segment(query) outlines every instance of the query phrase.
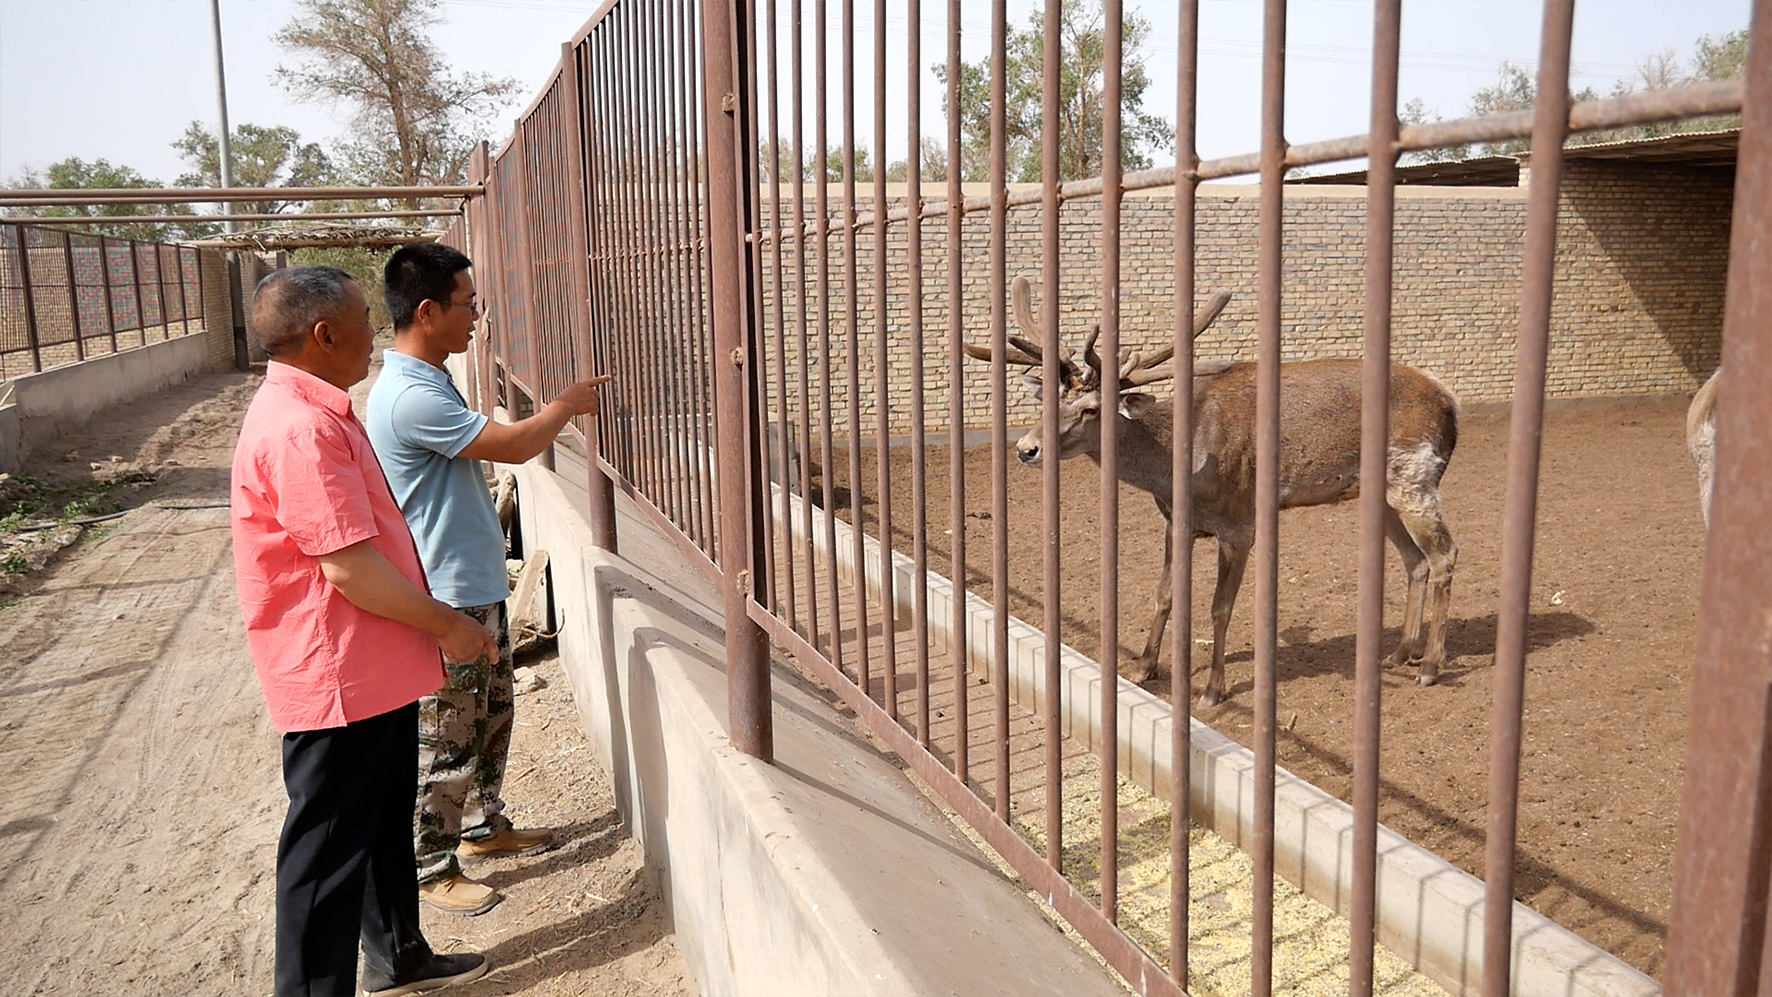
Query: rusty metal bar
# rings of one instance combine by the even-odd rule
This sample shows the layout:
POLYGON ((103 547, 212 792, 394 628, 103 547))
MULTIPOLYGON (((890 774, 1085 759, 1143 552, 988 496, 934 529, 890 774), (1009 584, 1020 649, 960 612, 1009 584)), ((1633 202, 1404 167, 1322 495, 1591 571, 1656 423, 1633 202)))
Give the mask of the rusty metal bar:
POLYGON ((874 0, 874 87, 872 93, 874 132, 873 204, 876 215, 873 231, 876 433, 875 448, 878 496, 878 531, 884 559, 879 591, 883 655, 883 706, 889 718, 898 719, 895 581, 888 554, 893 542, 889 451, 891 402, 889 368, 889 345, 890 327, 887 296, 887 229, 883 213, 887 200, 885 175, 887 150, 885 116, 887 12, 885 0, 874 0))
POLYGON ((180 294, 180 302, 184 334, 189 334, 190 316, 184 273, 183 259, 182 255, 183 251, 175 248, 174 255, 177 266, 177 283, 180 294))
MULTIPOLYGON (((639 9, 643 58, 641 78, 645 86, 642 116, 650 162, 644 200, 649 222, 648 229, 655 246, 663 247, 675 241, 669 228, 667 132, 664 127, 664 75, 657 66, 663 57, 661 19, 665 8, 658 4, 643 4, 639 9)), ((677 423, 682 395, 680 363, 666 362, 662 371, 661 426, 670 444, 665 452, 665 466, 675 522, 687 522, 691 514, 692 490, 688 479, 677 423)), ((675 333, 674 286, 666 266, 649 267, 660 357, 674 356, 666 347, 675 333)))
MULTIPOLYGON (((1170 931, 1168 950, 1171 980, 1184 987, 1188 980, 1191 879, 1190 875, 1192 579, 1194 520, 1191 480, 1193 456, 1193 378, 1175 377, 1172 404, 1171 523, 1165 546, 1173 617, 1170 698, 1174 718, 1171 726, 1170 931)), ((1197 131, 1199 0, 1182 0, 1178 34, 1177 143, 1178 180, 1175 192, 1175 297, 1172 339, 1175 370, 1192 371, 1195 353, 1191 318, 1196 287, 1196 229, 1197 183, 1187 177, 1197 162, 1197 131)))
MULTIPOLYGON (((76 274, 72 253, 72 235, 67 233, 57 233, 61 238, 68 283, 68 292, 76 358, 81 361, 85 360, 84 339, 80 312, 76 274)), ((165 314, 164 269, 158 246, 155 248, 157 270, 161 279, 162 319, 163 327, 169 322, 165 314)))
MULTIPOLYGON (((929 646, 927 592, 928 559, 927 530, 927 456, 923 442, 926 428, 925 393, 925 338, 923 324, 921 142, 921 0, 907 0, 908 32, 907 106, 908 144, 906 166, 907 205, 915 210, 906 227, 908 292, 906 306, 910 337, 910 356, 912 489, 913 609, 916 731, 919 744, 929 746, 929 646)), ((876 262, 880 273, 885 274, 884 257, 876 262)), ((877 168, 884 170, 884 145, 877 168)), ((890 546, 889 534, 883 532, 882 543, 890 546)), ((963 588, 964 577, 956 577, 955 584, 963 588)), ((960 445, 956 433, 953 446, 960 445)), ((883 442, 881 453, 889 451, 883 442)))
POLYGON ((750 267, 743 258, 741 191, 748 189, 738 154, 738 140, 746 133, 744 107, 750 96, 740 77, 739 53, 746 51, 742 35, 755 25, 750 0, 705 7, 702 26, 709 187, 708 238, 716 354, 716 389, 722 502, 720 552, 725 609, 730 731, 735 749, 772 763, 773 747, 767 636, 748 612, 753 571, 751 535, 755 511, 747 506, 754 484, 748 480, 753 466, 746 449, 748 377, 741 360, 746 354, 748 307, 741 275, 750 267))
MULTIPOLYGON (((785 320, 782 239, 771 239, 768 244, 772 253, 772 298, 774 318, 774 365, 778 439, 775 446, 766 448, 765 458, 769 466, 768 481, 780 480, 778 515, 783 525, 781 549, 787 554, 786 570, 776 569, 775 576, 782 600, 774 611, 783 615, 789 627, 797 629, 795 573, 793 567, 790 487, 787 479, 789 428, 787 389, 787 339, 785 320)), ((782 230, 780 133, 779 120, 779 14, 777 0, 768 0, 766 8, 768 61, 769 169, 771 184, 769 200, 771 230, 782 230)), ((776 547, 771 545, 771 559, 779 555, 776 547)), ((760 257, 763 246, 755 246, 760 257)))
MULTIPOLYGON (((1043 339, 1041 439, 1044 447, 1059 439, 1058 403, 1061 392, 1059 305, 1061 258, 1059 212, 1060 110, 1062 2, 1046 0, 1044 12, 1042 119, 1042 134, 1053 140, 1042 142, 1042 280, 1041 316, 1043 339)), ((1046 690, 1060 689, 1062 630, 1059 467, 1053 451, 1048 449, 1041 463, 1044 534, 1043 559, 1043 611, 1046 690)), ((1047 863, 1062 874, 1062 737, 1060 696, 1046 695, 1043 712, 1045 736, 1045 820, 1047 863)))
POLYGON ((1501 562, 1502 590, 1498 610, 1485 863, 1485 922, 1482 983, 1486 992, 1507 993, 1510 989, 1519 771, 1528 619, 1541 450, 1545 384, 1555 264, 1558 204, 1569 103, 1568 83, 1574 0, 1546 0, 1541 38, 1521 304, 1511 416, 1501 562))
MULTIPOLYGON (((817 591, 817 560, 810 483, 812 421, 811 366, 808 310, 805 220, 805 197, 804 100, 803 19, 802 0, 792 0, 790 14, 794 32, 791 51, 791 65, 794 81, 792 104, 793 122, 794 189, 796 308, 799 355, 799 476, 806 569, 806 631, 810 645, 817 647, 819 643, 819 603, 817 591)), ((791 548, 792 529, 788 536, 791 548)))
POLYGON ((1006 823, 1010 820, 1011 768, 1009 729, 1008 618, 1008 541, 1006 305, 1008 292, 1006 264, 1007 223, 1006 52, 1007 19, 1006 0, 992 0, 990 149, 991 173, 989 266, 991 367, 990 372, 991 421, 992 566, 993 635, 991 664, 994 699, 995 774, 996 818, 1006 823))
MULTIPOLYGON (((588 110, 584 98, 584 80, 578 45, 567 43, 562 46, 562 84, 569 99, 566 114, 570 196, 568 238, 573 261, 569 273, 576 308, 571 312, 581 323, 577 339, 576 376, 583 381, 601 373, 596 335, 596 310, 592 300, 589 265, 590 247, 590 174, 587 168, 588 110)), ((591 458, 600 445, 597 432, 585 432, 588 516, 593 544, 614 554, 619 550, 613 485, 591 458)), ((590 415, 588 422, 600 422, 607 401, 600 392, 599 411, 590 415)))
MULTIPOLYGON (((761 462, 761 473, 752 481, 760 516, 752 526, 761 530, 751 540, 759 554, 769 611, 780 613, 780 585, 774 533, 774 516, 769 513, 770 465, 768 439, 768 396, 764 257, 759 243, 747 238, 744 248, 749 266, 750 294, 748 298, 753 332, 748 344, 750 355, 746 372, 753 381, 749 427, 752 437, 751 459, 761 462)), ((749 237, 762 230, 761 158, 759 154, 761 124, 757 117, 760 112, 756 10, 753 2, 743 35, 745 47, 740 50, 741 82, 749 96, 742 116, 747 128, 741 135, 749 207, 744 232, 749 237)))
POLYGON ((112 290, 112 283, 108 236, 99 238, 99 255, 104 291, 104 299, 107 329, 113 354, 118 353, 118 344, 112 290))
MULTIPOLYGON (((964 320, 963 213, 950 209, 947 221, 948 328, 950 473, 950 528, 952 540, 951 577, 955 588, 948 646, 952 658, 955 732, 952 768, 960 782, 970 784, 968 665, 969 642, 965 593, 967 585, 967 523, 965 509, 965 479, 966 429, 964 397, 964 320)), ((963 163, 959 77, 962 58, 960 0, 949 0, 947 12, 947 181, 950 206, 960 208, 963 163)))
POLYGON ((1286 0, 1267 0, 1264 6, 1262 146, 1258 234, 1257 369, 1255 556, 1256 568, 1254 655, 1253 749, 1255 758, 1252 943, 1251 990, 1258 997, 1266 997, 1272 990, 1275 785, 1275 661, 1277 653, 1279 409, 1282 311, 1285 33, 1286 0))
POLYGON ((212 203, 278 200, 284 201, 397 199, 416 198, 472 198, 483 194, 481 186, 427 186, 300 187, 242 188, 91 188, 65 193, 43 188, 0 189, 0 207, 98 204, 103 203, 212 203))
MULTIPOLYGON (((630 258, 624 274, 624 295, 629 304, 630 330, 636 379, 633 401, 635 413, 635 480, 662 510, 661 487, 660 435, 656 430, 662 418, 656 381, 658 360, 646 347, 652 324, 645 288, 647 279, 637 259, 630 258)), ((635 10, 618 7, 611 23, 612 100, 621 115, 619 130, 615 137, 621 180, 621 218, 619 231, 625 248, 638 249, 641 245, 640 191, 641 173, 636 159, 639 153, 634 110, 634 77, 637 72, 632 53, 635 10)))
POLYGON ((1765 517, 1772 491, 1772 432, 1768 432, 1767 403, 1772 373, 1772 243, 1764 235, 1772 225, 1772 103, 1762 98, 1772 91, 1772 0, 1755 0, 1749 38, 1748 91, 1762 97, 1744 107, 1735 187, 1723 336, 1723 380, 1716 411, 1716 472, 1695 665, 1665 982, 1669 994, 1764 993, 1772 979, 1772 946, 1766 945, 1768 888, 1772 867, 1772 702, 1764 621, 1772 617, 1772 532, 1765 517))
MULTIPOLYGON (((494 414, 496 395, 492 380, 492 337, 497 331, 488 324, 487 330, 479 339, 476 351, 477 368, 476 383, 480 413, 490 417, 494 414)), ((470 211, 469 235, 475 242, 475 255, 479 256, 482 242, 490 254, 492 244, 493 214, 486 198, 476 199, 470 211), (478 223, 471 219, 478 217, 478 223)), ((490 163, 485 142, 479 142, 470 160, 470 180, 484 185, 490 173, 490 163)), ((487 261, 483 259, 483 265, 496 281, 496 267, 487 265, 487 261)))
POLYGON ((132 275, 132 282, 135 292, 137 306, 138 328, 143 346, 147 345, 147 316, 141 276, 139 244, 134 240, 129 240, 132 275))
MULTIPOLYGON (((666 448, 668 409, 666 398, 664 360, 655 349, 661 324, 657 304, 654 269, 633 260, 633 293, 641 318, 637 329, 646 347, 640 351, 646 386, 645 402, 650 416, 642 425, 650 428, 642 434, 647 443, 648 495, 673 521, 677 521, 674 494, 670 488, 668 452, 666 448)), ((631 224, 630 241, 637 250, 648 246, 650 207, 646 189, 647 171, 644 163, 647 118, 642 101, 647 70, 642 61, 640 47, 645 5, 636 5, 629 9, 616 8, 627 17, 616 22, 622 47, 623 72, 619 94, 627 125, 623 152, 629 168, 628 196, 631 224)))
MULTIPOLYGON (((845 309, 848 383, 849 485, 854 565, 866 565, 862 486, 859 338, 858 229, 856 225, 855 64, 854 0, 844 0, 842 24, 844 89, 843 108, 844 119, 843 206, 845 225, 845 309)), ((866 570, 854 572, 857 682, 866 697, 871 697, 869 617, 866 570)), ((891 629, 889 615, 884 630, 891 629)))
MULTIPOLYGON (((712 366, 717 360, 713 353, 711 339, 712 327, 707 308, 705 250, 694 258, 692 298, 696 316, 696 329, 700 350, 698 355, 709 358, 706 363, 695 365, 699 375, 698 404, 703 413, 709 413, 705 427, 697 426, 707 441, 702 450, 702 471, 712 497, 716 478, 713 465, 716 446, 712 440, 715 429, 711 414, 714 410, 712 366)), ((702 151, 707 109, 696 99, 694 86, 686 82, 682 99, 690 146, 686 158, 686 167, 693 182, 694 220, 707 215, 704 196, 710 180, 704 175, 697 179, 696 172, 704 161, 702 151)), ((701 67, 705 77, 705 64, 696 56, 691 39, 699 36, 701 4, 687 2, 684 8, 687 18, 684 50, 679 57, 681 67, 690 71, 685 76, 686 81, 694 78, 693 67, 701 67)), ((717 503, 710 501, 704 510, 705 525, 711 540, 717 537, 717 503)))
MULTIPOLYGON (((43 370, 37 317, 31 272, 32 262, 29 243, 31 235, 29 228, 22 226, 16 226, 20 257, 21 288, 23 297, 27 342, 31 358, 33 373, 43 370)), ((135 284, 138 297, 138 314, 140 289, 138 280, 135 284)), ((131 248, 132 268, 134 264, 133 242, 131 248)))
POLYGON ((77 216, 63 217, 31 217, 28 224, 47 226, 76 225, 166 224, 242 221, 312 221, 389 218, 418 218, 459 216, 463 210, 458 207, 437 210, 366 211, 346 212, 317 212, 274 214, 158 215, 77 216))
POLYGON ((1373 74, 1367 200, 1362 389, 1355 685, 1354 696, 1355 752, 1352 801, 1354 812, 1352 895, 1350 903, 1350 994, 1367 997, 1372 993, 1376 936, 1376 868, 1382 679, 1381 650, 1384 610, 1386 492, 1390 410, 1391 311, 1401 0, 1377 0, 1375 11, 1373 74))
POLYGON ((842 599, 837 560, 834 442, 836 419, 834 404, 830 305, 831 289, 829 258, 830 252, 828 98, 826 87, 828 68, 828 27, 826 13, 829 4, 821 2, 814 4, 815 55, 814 60, 816 123, 813 137, 817 148, 815 208, 817 219, 818 258, 817 269, 821 387, 821 502, 824 514, 827 557, 826 580, 830 593, 829 656, 838 674, 843 672, 842 599))
POLYGON ((1099 666, 1101 672, 1100 795, 1102 811, 1100 832, 1101 908, 1106 919, 1117 924, 1118 852, 1118 718, 1117 707, 1119 644, 1119 414, 1120 310, 1119 306, 1121 181, 1123 14, 1120 0, 1105 0, 1104 11, 1102 154, 1103 197, 1102 201, 1101 344, 1103 363, 1100 387, 1101 458, 1100 483, 1101 616, 1099 666))
POLYGON ((682 147, 681 91, 688 86, 682 75, 682 8, 676 3, 663 8, 661 32, 658 39, 659 75, 663 91, 657 112, 664 139, 661 144, 664 167, 661 183, 670 251, 663 261, 669 275, 668 309, 671 350, 687 361, 673 365, 678 418, 692 425, 678 425, 675 435, 681 455, 678 473, 689 497, 682 529, 691 537, 701 530, 710 493, 702 473, 700 420, 697 416, 695 373, 699 366, 695 358, 706 356, 689 347, 689 265, 684 258, 685 252, 695 252, 684 207, 687 199, 679 172, 679 159, 682 147))

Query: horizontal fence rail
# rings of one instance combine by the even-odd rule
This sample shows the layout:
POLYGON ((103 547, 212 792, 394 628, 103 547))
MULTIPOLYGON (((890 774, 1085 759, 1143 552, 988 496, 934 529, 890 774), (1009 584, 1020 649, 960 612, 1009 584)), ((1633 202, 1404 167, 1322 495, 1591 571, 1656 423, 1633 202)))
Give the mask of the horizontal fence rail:
POLYGON ((143 242, 20 224, 0 224, 0 379, 65 365, 132 347, 204 331, 205 283, 198 250, 191 247, 143 242))
MULTIPOLYGON (((1513 370, 1488 752, 1480 972, 1458 985, 1497 994, 1517 987, 1520 778, 1538 505, 1568 136, 1582 131, 1741 113, 1726 330, 1728 364, 1755 366, 1772 344, 1764 239, 1772 158, 1772 0, 1756 0, 1747 77, 1578 103, 1568 95, 1573 0, 1546 0, 1533 110, 1404 127, 1397 118, 1401 0, 1375 3, 1370 130, 1347 138, 1291 145, 1284 134, 1287 3, 1264 0, 1260 149, 1207 161, 1197 156, 1199 3, 1180 4, 1174 165, 1125 170, 1123 5, 1103 3, 1100 139, 1105 159, 1078 167, 1064 159, 1063 3, 1044 3, 1041 184, 1010 190, 1009 163, 1007 4, 994 1, 984 76, 965 66, 960 3, 874 3, 865 29, 855 3, 612 1, 575 38, 502 149, 477 155, 465 215, 442 240, 471 250, 486 310, 473 367, 476 405, 520 415, 584 376, 613 374, 596 418, 575 422, 560 445, 581 463, 598 542, 615 546, 612 489, 620 488, 726 592, 733 743, 761 759, 771 757, 767 655, 772 644, 829 687, 1141 994, 1183 993, 1190 973, 1192 699, 1208 724, 1239 715, 1253 757, 1249 992, 1274 991, 1281 585, 1280 511, 1310 487, 1300 468, 1333 465, 1338 497, 1357 497, 1358 570, 1350 646, 1352 804, 1349 992, 1373 993, 1379 957, 1383 702, 1388 664, 1428 686, 1440 679, 1456 551, 1437 489, 1457 434, 1457 400, 1439 380, 1394 362, 1403 237, 1396 164, 1402 152, 1529 137, 1530 175, 1511 249, 1520 255, 1505 344, 1513 370), (1290 322, 1290 168, 1365 157, 1358 359, 1302 364, 1316 346, 1290 322), (1164 522, 1161 589, 1136 678, 1168 672, 1168 768, 1125 763, 1122 651, 1122 564, 1139 538, 1122 529, 1121 484, 1152 495, 1164 522), (1196 341, 1225 309, 1225 266, 1204 262, 1203 181, 1255 174, 1248 283, 1231 288, 1253 363, 1197 358, 1196 341), (1194 683, 1194 540, 1218 540, 1213 655, 1203 689, 1194 683), (1233 605, 1251 554, 1252 683, 1226 688, 1224 650, 1233 605), (1128 238, 1129 194, 1172 189, 1173 227, 1150 254, 1128 238), (963 79, 986 89, 983 118, 924 121, 922 86, 931 63, 945 71, 947 107, 961 107, 963 79), (1403 556, 1403 646, 1384 658, 1387 541, 1403 556), (1019 442, 1011 436, 1012 371, 1039 382, 1037 414, 1019 442), (1168 283, 1159 307, 1127 299, 1133 269, 1157 266, 1168 283), (1085 496, 1063 484, 1062 458, 1087 453, 1100 468, 1085 496), (1010 492, 1038 479, 1038 522, 1011 522, 1010 492), (1099 665, 1081 690, 1069 642, 1088 642, 1099 665), (988 195, 963 187, 959 166, 987 162, 988 195), (1011 575, 1016 543, 1040 570, 1011 575), (899 59, 887 39, 893 24, 909 25, 899 59)), ((1770 394, 1742 389, 1721 412, 1719 532, 1741 556, 1708 564, 1700 664, 1760 697, 1710 706, 1753 752, 1695 724, 1688 767, 1717 777, 1689 785, 1676 895, 1708 928, 1673 931, 1668 972, 1692 993, 1757 987, 1768 886, 1764 740, 1764 654, 1727 635, 1771 600, 1766 465, 1741 466, 1762 447, 1770 394), (1726 839, 1706 821, 1745 786, 1758 794, 1726 839)))

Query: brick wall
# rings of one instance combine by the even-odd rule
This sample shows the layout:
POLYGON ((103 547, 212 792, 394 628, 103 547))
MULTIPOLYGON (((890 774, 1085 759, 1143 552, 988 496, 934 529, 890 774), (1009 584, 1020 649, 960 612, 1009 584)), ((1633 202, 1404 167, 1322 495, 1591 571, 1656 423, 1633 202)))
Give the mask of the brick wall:
POLYGON ((199 250, 199 264, 202 275, 203 298, 201 308, 209 358, 217 369, 231 367, 234 361, 233 316, 229 284, 229 273, 225 253, 215 250, 199 250))
MULTIPOLYGON (((1725 173, 1621 166, 1575 161, 1566 170, 1559 224, 1558 266, 1548 390, 1552 398, 1655 395, 1692 392, 1715 365, 1719 350, 1732 178, 1725 173)), ((1506 402, 1511 394, 1526 203, 1525 189, 1407 187, 1398 190, 1392 344, 1397 360, 1435 372, 1469 404, 1506 402)), ((1284 215, 1283 352, 1287 360, 1360 355, 1366 194, 1362 187, 1289 187, 1284 215)), ((1197 226, 1199 298, 1219 286, 1233 290, 1231 305, 1197 346, 1200 356, 1253 360, 1255 347, 1256 219, 1259 197, 1254 186, 1211 185, 1201 189, 1197 226)), ((1169 190, 1128 195, 1122 206, 1122 340, 1136 347, 1166 342, 1173 324, 1173 204, 1169 190)), ((1100 314, 1101 202, 1090 198, 1061 207, 1060 315, 1075 349, 1100 314)), ((922 294, 925 424, 932 433, 947 427, 949 284, 945 217, 923 221, 922 294)), ((912 372, 911 288, 905 223, 893 223, 887 238, 886 330, 889 342, 885 384, 894 434, 911 430, 912 372)), ((765 362, 771 409, 777 407, 775 366, 784 358, 790 400, 799 394, 798 268, 791 243, 782 248, 783 308, 776 310, 774 249, 764 248, 765 362)), ((989 327, 989 215, 978 212, 962 222, 961 314, 968 340, 985 343, 989 327)), ((875 373, 874 236, 864 229, 857 246, 862 434, 872 434, 882 383, 875 373)), ((848 388, 843 244, 832 238, 830 312, 835 425, 845 423, 848 388)), ((1025 274, 1034 283, 1036 312, 1048 287, 1040 275, 1040 210, 1011 211, 1006 249, 1010 276, 1025 274)), ((964 367, 965 425, 976 428, 989 424, 988 364, 967 360, 964 367)), ((806 289, 814 391, 821 376, 816 285, 806 289)), ((1038 410, 1011 377, 1010 422, 1029 422, 1038 410)), ((816 243, 808 241, 805 274, 816 278, 816 243)), ((945 198, 945 189, 931 186, 924 199, 945 198)))

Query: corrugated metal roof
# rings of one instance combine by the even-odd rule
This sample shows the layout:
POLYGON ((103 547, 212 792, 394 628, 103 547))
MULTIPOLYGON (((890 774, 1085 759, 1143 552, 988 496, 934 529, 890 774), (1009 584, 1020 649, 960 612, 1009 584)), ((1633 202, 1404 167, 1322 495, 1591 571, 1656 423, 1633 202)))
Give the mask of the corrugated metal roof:
MULTIPOLYGON (((1710 168, 1734 168, 1740 131, 1732 130, 1677 134, 1645 139, 1565 146, 1564 159, 1586 159, 1710 168)), ((1521 164, 1529 162, 1529 153, 1518 156, 1497 156, 1400 166, 1396 171, 1398 185, 1477 186, 1518 187, 1521 164)), ((1362 185, 1367 182, 1366 170, 1289 179, 1288 183, 1362 185)))

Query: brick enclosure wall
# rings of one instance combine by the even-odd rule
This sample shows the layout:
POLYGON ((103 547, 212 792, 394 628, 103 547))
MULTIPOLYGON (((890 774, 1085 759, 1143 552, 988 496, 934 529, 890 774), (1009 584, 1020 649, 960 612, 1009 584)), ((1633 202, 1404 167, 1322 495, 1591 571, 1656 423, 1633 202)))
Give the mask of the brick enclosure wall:
POLYGON ((199 251, 199 264, 202 274, 203 299, 201 307, 209 357, 212 364, 218 368, 231 367, 234 361, 233 316, 229 284, 229 273, 225 253, 215 250, 205 249, 199 251))
MULTIPOLYGON (((1726 172, 1642 168, 1576 160, 1567 166, 1560 210, 1556 292, 1547 391, 1556 399, 1676 394, 1694 391, 1715 365, 1719 352, 1732 180, 1726 172)), ((1511 394, 1526 210, 1526 189, 1405 187, 1398 190, 1393 315, 1393 355, 1439 376, 1468 404, 1507 402, 1511 394)), ((1286 189, 1282 351, 1287 360, 1360 356, 1366 201, 1364 187, 1293 186, 1286 189)), ((1252 184, 1201 187, 1197 225, 1199 298, 1218 286, 1233 290, 1232 304, 1197 344, 1200 357, 1254 359, 1258 192, 1252 184)), ((1130 194, 1122 204, 1122 342, 1145 348, 1166 341, 1173 326, 1173 201, 1169 190, 1130 194)), ((925 427, 934 433, 948 426, 948 318, 950 306, 945 217, 924 220, 921 275, 925 427)), ((1101 201, 1089 198, 1061 206, 1060 313, 1075 350, 1100 314, 1101 201)), ((906 223, 888 228, 885 389, 894 434, 911 431, 913 333, 906 223)), ((797 407, 799 377, 798 268, 792 243, 782 248, 782 309, 775 308, 775 249, 764 248, 765 366, 771 409, 779 407, 775 368, 784 359, 790 408, 797 407)), ((863 229, 857 248, 861 434, 873 434, 883 380, 876 376, 874 235, 863 229)), ((984 344, 989 331, 989 215, 977 212, 962 222, 961 314, 967 339, 984 344)), ((847 436, 847 323, 843 242, 832 238, 829 313, 835 427, 847 436)), ((1006 251, 1010 276, 1023 273, 1034 283, 1036 313, 1049 282, 1040 277, 1040 210, 1036 207, 1010 211, 1006 251)), ((965 426, 979 429, 989 421, 988 364, 964 363, 965 426)), ((812 384, 816 395, 823 374, 816 284, 806 286, 812 384)), ((1011 376, 1009 420, 1023 425, 1037 417, 1037 407, 1011 376)), ((808 241, 805 274, 816 278, 816 241, 808 241)), ((924 199, 945 198, 945 188, 930 186, 924 199)), ((792 218, 791 194, 784 192, 782 215, 792 218)), ((889 201, 904 204, 901 184, 889 201)))

